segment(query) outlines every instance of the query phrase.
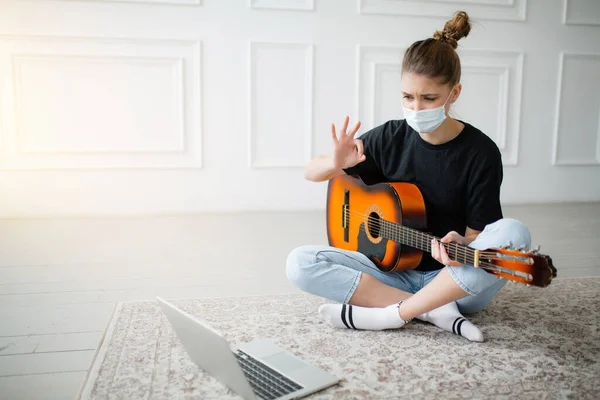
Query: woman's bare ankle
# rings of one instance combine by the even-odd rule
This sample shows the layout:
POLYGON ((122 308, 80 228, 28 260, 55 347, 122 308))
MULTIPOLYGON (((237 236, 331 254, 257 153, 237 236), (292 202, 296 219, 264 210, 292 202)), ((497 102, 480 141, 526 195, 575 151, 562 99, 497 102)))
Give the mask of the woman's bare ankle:
POLYGON ((403 316, 402 309, 404 302, 405 301, 400 301, 399 304, 398 308, 398 312, 400 319, 407 322, 411 320, 413 318, 408 319, 403 316))
POLYGON ((372 276, 362 272, 361 277, 358 285, 349 301, 349 304, 365 307, 378 308, 383 308, 407 299, 411 296, 411 294, 390 286, 389 287, 372 276))

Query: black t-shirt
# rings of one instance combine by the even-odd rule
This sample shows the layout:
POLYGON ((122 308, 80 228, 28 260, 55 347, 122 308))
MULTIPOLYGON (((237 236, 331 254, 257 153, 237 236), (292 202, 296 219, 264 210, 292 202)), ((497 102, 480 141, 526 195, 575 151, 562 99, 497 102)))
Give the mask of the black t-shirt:
MULTIPOLYGON (((440 238, 452 230, 464 236, 467 226, 480 232, 487 225, 503 217, 500 201, 500 188, 503 177, 501 154, 493 140, 471 125, 462 121, 464 128, 458 136, 450 141, 439 145, 433 145, 427 142, 403 120, 391 120, 363 134, 360 138, 363 142, 366 160, 353 167, 343 170, 350 175, 357 175, 368 185, 381 182, 406 182, 415 184, 420 190, 424 198, 427 218, 427 231, 440 238)), ((418 270, 435 270, 443 268, 442 264, 433 259, 429 253, 425 252, 418 270)))

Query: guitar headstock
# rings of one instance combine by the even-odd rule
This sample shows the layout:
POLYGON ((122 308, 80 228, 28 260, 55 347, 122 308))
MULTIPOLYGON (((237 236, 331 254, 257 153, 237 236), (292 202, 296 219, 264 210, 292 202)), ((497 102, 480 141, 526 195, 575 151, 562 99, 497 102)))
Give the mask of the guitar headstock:
POLYGON ((509 247, 486 249, 480 252, 480 260, 481 266, 489 272, 507 279, 529 285, 541 287, 547 287, 557 275, 557 271, 553 264, 551 257, 547 255, 539 254, 539 248, 527 251, 523 249, 513 249, 509 247))

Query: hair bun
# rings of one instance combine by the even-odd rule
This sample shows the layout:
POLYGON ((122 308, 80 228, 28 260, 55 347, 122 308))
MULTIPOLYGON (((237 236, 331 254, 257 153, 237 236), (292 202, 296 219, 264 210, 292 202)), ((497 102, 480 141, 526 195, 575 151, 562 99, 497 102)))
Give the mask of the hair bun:
POLYGON ((466 12, 462 11, 457 11, 451 20, 447 21, 442 31, 436 31, 433 36, 433 38, 447 43, 451 45, 453 49, 456 49, 458 45, 457 41, 469 34, 471 27, 470 20, 466 12))

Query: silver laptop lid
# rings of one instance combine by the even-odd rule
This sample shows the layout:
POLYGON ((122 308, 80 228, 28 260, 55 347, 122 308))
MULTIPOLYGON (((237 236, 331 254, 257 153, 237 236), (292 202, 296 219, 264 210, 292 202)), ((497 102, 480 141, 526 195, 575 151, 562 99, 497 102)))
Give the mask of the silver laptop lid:
POLYGON ((257 398, 241 369, 229 345, 219 332, 211 328, 194 317, 161 298, 157 297, 157 302, 172 325, 179 339, 194 363, 227 386, 246 399, 253 399, 257 398))

